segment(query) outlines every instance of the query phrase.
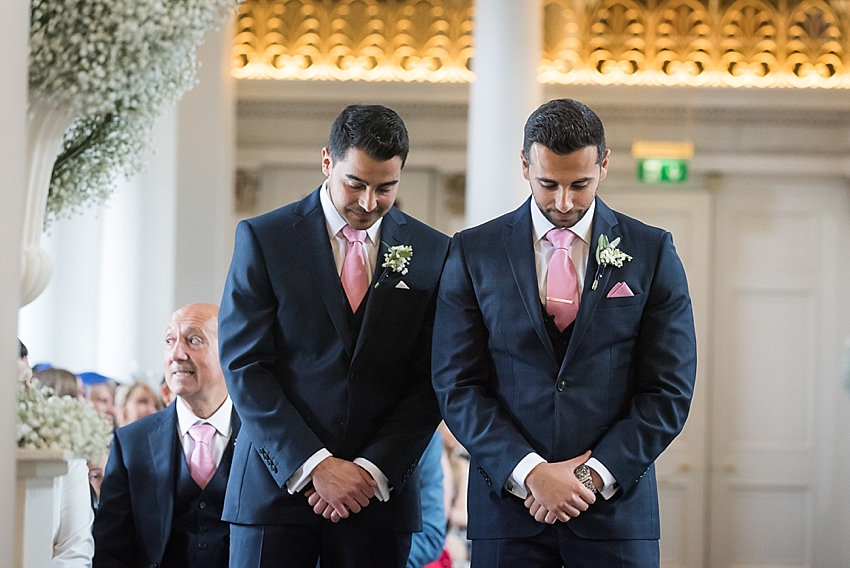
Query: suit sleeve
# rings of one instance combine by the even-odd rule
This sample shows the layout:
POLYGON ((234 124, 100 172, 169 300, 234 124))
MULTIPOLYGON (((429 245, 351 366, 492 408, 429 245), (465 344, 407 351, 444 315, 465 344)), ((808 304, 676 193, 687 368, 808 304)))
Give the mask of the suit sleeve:
POLYGON ((271 284, 263 255, 251 226, 243 220, 237 227, 233 257, 227 278, 219 315, 219 337, 220 357, 229 392, 249 438, 260 451, 271 474, 280 488, 284 486, 287 480, 307 459, 324 446, 283 392, 282 386, 274 374, 276 356, 277 312, 279 303, 271 284))
POLYGON ((689 409, 694 387, 696 368, 696 342, 692 309, 684 269, 673 245, 671 233, 664 233, 661 240, 658 259, 641 321, 635 348, 635 390, 622 418, 612 424, 593 450, 593 456, 606 466, 616 479, 624 493, 630 489, 683 428, 689 409))
POLYGON ((120 438, 116 435, 113 439, 101 489, 100 502, 92 529, 95 549, 92 568, 129 568, 134 560, 133 555, 138 548, 135 538, 137 531, 132 509, 131 496, 127 469, 125 465, 120 438))
POLYGON ((465 258, 463 235, 458 233, 452 240, 448 259, 442 276, 436 311, 433 353, 433 384, 445 421, 452 432, 485 472, 491 489, 497 494, 501 493, 515 466, 527 455, 535 451, 514 421, 503 408, 496 393, 498 379, 488 349, 488 334, 465 258))

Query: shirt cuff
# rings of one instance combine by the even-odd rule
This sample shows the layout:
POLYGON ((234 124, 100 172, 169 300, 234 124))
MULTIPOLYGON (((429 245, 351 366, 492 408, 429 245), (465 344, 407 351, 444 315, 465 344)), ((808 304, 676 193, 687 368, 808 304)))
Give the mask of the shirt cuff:
POLYGON ((358 457, 353 462, 367 471, 378 484, 374 489, 376 495, 379 501, 385 502, 389 500, 390 496, 390 490, 388 480, 382 471, 370 461, 362 457, 358 457))
POLYGON ((522 499, 528 498, 528 490, 525 484, 525 480, 532 469, 541 463, 545 463, 546 460, 536 453, 532 452, 525 456, 515 467, 510 476, 505 484, 505 489, 512 494, 522 499))
POLYGON ((319 463, 332 455, 326 448, 322 448, 315 453, 296 470, 293 474, 286 482, 287 491, 291 494, 299 493, 312 479, 312 472, 319 463))
POLYGON ((603 483, 603 487, 599 490, 599 494, 606 500, 610 499, 619 489, 619 485, 615 478, 605 466, 595 458, 591 457, 585 464, 599 475, 603 483))

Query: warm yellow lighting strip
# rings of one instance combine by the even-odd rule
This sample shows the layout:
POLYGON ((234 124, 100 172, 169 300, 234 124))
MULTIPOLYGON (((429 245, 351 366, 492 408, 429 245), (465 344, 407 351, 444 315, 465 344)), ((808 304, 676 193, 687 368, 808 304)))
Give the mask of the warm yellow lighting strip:
MULTIPOLYGON (((558 84, 601 84, 811 88, 850 88, 850 0, 684 0, 541 0, 544 8, 544 43, 539 72, 540 82, 558 84)), ((233 75, 238 78, 261 79, 471 82, 473 0, 247 0, 241 7, 234 50, 233 75)))
POLYGON ((693 142, 659 142, 635 141, 632 145, 632 157, 636 159, 656 158, 667 159, 683 159, 688 160, 693 158, 694 152, 693 142))

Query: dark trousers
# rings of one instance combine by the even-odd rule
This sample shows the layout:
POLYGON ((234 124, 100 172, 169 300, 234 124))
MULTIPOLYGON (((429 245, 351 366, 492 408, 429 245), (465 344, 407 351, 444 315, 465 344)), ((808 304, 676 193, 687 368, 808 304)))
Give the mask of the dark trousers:
POLYGON ((337 524, 325 519, 315 523, 283 525, 245 525, 231 524, 230 553, 230 566, 242 568, 316 568, 319 561, 322 568, 404 568, 410 551, 411 534, 364 528, 343 520, 337 524))
POLYGON ((657 540, 592 540, 579 538, 563 523, 558 522, 554 525, 549 525, 537 536, 519 539, 472 540, 471 564, 472 568, 572 568, 659 568, 659 544, 657 540))

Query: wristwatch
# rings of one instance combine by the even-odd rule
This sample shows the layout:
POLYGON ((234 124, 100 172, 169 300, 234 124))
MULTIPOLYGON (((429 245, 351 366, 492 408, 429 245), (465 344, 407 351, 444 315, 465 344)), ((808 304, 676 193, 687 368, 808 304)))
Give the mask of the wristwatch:
POLYGON ((582 464, 577 467, 574 471, 575 477, 586 487, 595 494, 599 492, 594 485, 592 479, 591 470, 586 464, 582 464))

